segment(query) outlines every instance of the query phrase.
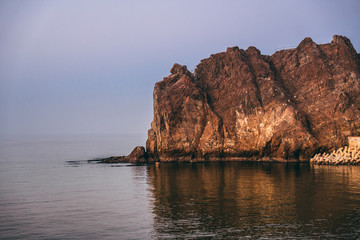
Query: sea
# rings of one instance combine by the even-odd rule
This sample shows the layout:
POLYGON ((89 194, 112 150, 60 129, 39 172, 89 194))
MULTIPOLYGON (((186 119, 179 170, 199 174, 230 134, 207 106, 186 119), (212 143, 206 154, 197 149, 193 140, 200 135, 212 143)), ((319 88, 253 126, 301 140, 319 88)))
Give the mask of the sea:
POLYGON ((90 135, 86 136, 0 136, 0 239, 360 239, 360 166, 313 166, 307 163, 214 162, 208 163, 163 163, 150 165, 122 164, 101 164, 95 159, 116 155, 127 155, 135 145, 144 145, 144 137, 136 135, 90 135))

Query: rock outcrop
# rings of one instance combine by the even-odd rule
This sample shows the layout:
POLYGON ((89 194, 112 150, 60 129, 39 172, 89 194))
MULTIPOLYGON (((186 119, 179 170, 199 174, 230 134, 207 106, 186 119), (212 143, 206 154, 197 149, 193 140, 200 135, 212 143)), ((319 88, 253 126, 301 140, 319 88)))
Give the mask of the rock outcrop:
POLYGON ((103 163, 143 163, 147 162, 147 155, 144 147, 140 146, 138 146, 133 149, 133 151, 127 156, 114 156, 107 158, 101 159, 100 162, 103 163))
POLYGON ((155 85, 154 92, 154 117, 148 135, 145 157, 147 161, 190 161, 260 159, 288 160, 292 159, 308 161, 314 154, 341 147, 346 144, 348 135, 360 136, 360 58, 348 38, 334 35, 332 43, 318 45, 309 38, 305 38, 297 48, 279 51, 270 56, 264 55, 254 47, 243 50, 236 47, 228 48, 226 52, 215 54, 201 61, 192 74, 185 66, 175 64, 171 70, 171 74, 155 85))

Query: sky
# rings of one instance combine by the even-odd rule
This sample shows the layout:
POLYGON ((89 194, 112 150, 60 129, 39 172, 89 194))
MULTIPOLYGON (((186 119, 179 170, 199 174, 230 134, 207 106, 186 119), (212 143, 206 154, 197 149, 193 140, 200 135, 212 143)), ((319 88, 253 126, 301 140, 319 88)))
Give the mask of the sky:
POLYGON ((145 140, 153 115, 152 97, 154 84, 167 76, 174 62, 187 66, 193 71, 201 59, 207 58, 212 54, 225 51, 227 47, 235 46, 244 49, 254 45, 264 54, 270 55, 280 49, 296 47, 305 37, 311 37, 316 43, 329 43, 335 34, 347 36, 352 42, 356 50, 360 52, 360 0, 298 0, 251 0, 247 1, 237 0, 151 0, 109 0, 105 1, 81 0, 74 1, 66 0, 0 0, 0 135, 115 134, 142 134, 145 140))

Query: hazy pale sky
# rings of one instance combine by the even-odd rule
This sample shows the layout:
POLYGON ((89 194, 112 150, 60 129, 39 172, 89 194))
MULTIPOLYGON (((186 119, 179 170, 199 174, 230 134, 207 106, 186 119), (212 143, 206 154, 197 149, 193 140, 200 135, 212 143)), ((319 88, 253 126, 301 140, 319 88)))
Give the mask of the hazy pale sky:
POLYGON ((218 52, 225 51, 227 47, 236 46, 245 49, 249 46, 255 46, 264 54, 271 54, 280 49, 294 47, 303 39, 308 36, 318 43, 330 42, 334 34, 348 36, 359 53, 360 47, 360 1, 356 0, 270 0, 251 0, 247 1, 235 0, 152 0, 110 0, 104 1, 78 0, 74 1, 60 0, 31 0, 0 0, 0 134, 97 134, 106 133, 123 134, 146 134, 152 119, 152 95, 154 84, 169 74, 169 70, 175 62, 186 65, 192 71, 200 60, 218 52))

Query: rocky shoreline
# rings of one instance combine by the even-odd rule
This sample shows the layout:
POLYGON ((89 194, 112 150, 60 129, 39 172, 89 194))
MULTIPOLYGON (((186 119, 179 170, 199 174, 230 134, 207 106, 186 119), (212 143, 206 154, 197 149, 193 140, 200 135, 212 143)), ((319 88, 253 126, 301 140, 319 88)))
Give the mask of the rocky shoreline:
MULTIPOLYGON (((290 163, 300 163, 309 162, 309 160, 289 159, 276 158, 262 157, 228 157, 206 158, 191 158, 185 157, 187 158, 178 157, 180 158, 170 158, 166 160, 161 161, 161 162, 171 163, 178 162, 198 163, 207 162, 264 162, 281 163, 285 162, 290 163)), ((138 158, 131 157, 127 156, 113 156, 106 158, 97 159, 95 160, 101 163, 130 163, 149 164, 160 163, 160 161, 153 158, 147 158, 146 153, 138 158)))
POLYGON ((138 146, 133 149, 133 151, 127 156, 112 156, 107 158, 99 159, 98 160, 102 163, 148 163, 147 155, 144 147, 140 146, 138 146))
MULTIPOLYGON (((311 164, 322 165, 360 165, 360 146, 345 146, 345 147, 335 150, 331 153, 319 153, 317 154, 309 160, 289 159, 276 158, 262 157, 229 157, 207 158, 203 157, 189 158, 182 158, 180 157, 176 159, 171 158, 162 162, 187 162, 191 163, 198 162, 249 162, 247 161, 256 162, 263 162, 280 163, 284 162, 291 163, 299 163, 310 162, 311 164)), ((100 163, 144 163, 148 164, 161 162, 152 158, 148 158, 145 148, 141 146, 137 146, 128 156, 112 156, 107 158, 97 159, 100 163)))
POLYGON ((155 84, 153 96, 154 116, 145 147, 136 147, 129 156, 105 158, 100 162, 137 162, 141 163, 185 161, 191 162, 210 161, 286 161, 309 162, 310 158, 319 153, 330 152, 346 145, 349 136, 360 136, 360 56, 346 37, 335 35, 331 43, 317 44, 310 38, 305 38, 296 48, 278 51, 270 56, 264 55, 253 46, 245 50, 235 47, 228 48, 226 52, 214 54, 200 62, 194 72, 190 72, 186 66, 175 64, 170 71, 171 74, 155 84))

